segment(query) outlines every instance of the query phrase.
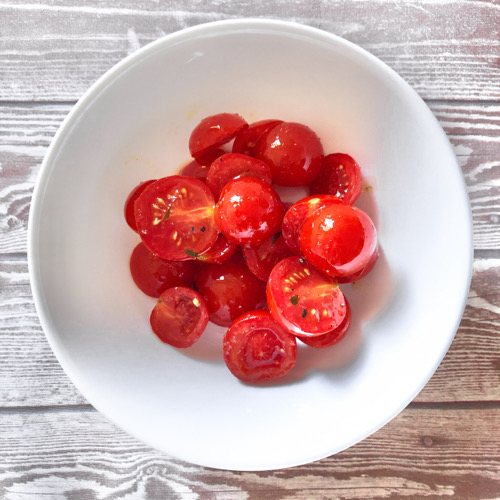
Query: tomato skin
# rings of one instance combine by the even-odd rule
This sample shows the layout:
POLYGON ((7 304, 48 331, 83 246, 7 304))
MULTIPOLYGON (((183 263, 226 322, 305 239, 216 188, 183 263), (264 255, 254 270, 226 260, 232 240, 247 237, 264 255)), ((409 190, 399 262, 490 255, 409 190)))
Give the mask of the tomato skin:
POLYGON ((294 122, 284 122, 274 127, 258 139, 255 149, 255 156, 270 165, 273 177, 273 183, 284 186, 307 186, 316 179, 321 169, 324 153, 321 141, 314 131, 305 125, 294 122))
POLYGON ((249 176, 261 179, 270 185, 272 181, 272 176, 270 167, 265 163, 257 159, 245 155, 232 153, 227 153, 214 160, 210 167, 206 181, 207 185, 211 190, 216 200, 218 200, 225 185, 230 181, 234 179, 249 176))
POLYGON ((348 204, 353 204, 361 194, 362 176, 360 168, 358 164, 351 156, 341 153, 336 153, 325 156, 320 173, 314 182, 310 185, 310 194, 332 194, 348 204))
POLYGON ((166 289, 178 286, 192 287, 196 276, 197 269, 195 261, 174 261, 162 259, 152 254, 141 241, 134 249, 130 258, 130 269, 133 280, 139 289, 148 296, 158 298, 166 289))
POLYGON ((273 318, 287 330, 297 336, 304 337, 322 335, 338 327, 344 319, 346 314, 346 307, 345 298, 339 287, 336 279, 325 275, 316 270, 303 259, 297 256, 293 256, 285 259, 278 263, 272 270, 268 280, 266 293, 268 306, 273 318))
POLYGON ((325 207, 316 211, 306 219, 300 232, 300 247, 303 254, 312 265, 325 274, 336 277, 344 277, 358 273, 367 265, 377 248, 377 234, 373 223, 366 213, 355 207, 345 204, 338 204, 325 207))
POLYGON ((247 246, 241 247, 246 264, 252 273, 260 279, 266 282, 275 265, 285 258, 290 257, 292 254, 281 233, 277 233, 263 242, 260 246, 247 246))
POLYGON ((241 245, 258 245, 279 231, 283 215, 283 207, 279 197, 269 184, 262 180, 252 177, 243 177, 229 182, 224 188, 215 208, 215 219, 218 227, 228 240, 241 245))
POLYGON ((345 276, 338 276, 337 279, 339 283, 349 283, 361 280, 371 272, 375 265, 379 257, 380 253, 378 245, 377 246, 366 266, 359 271, 357 273, 345 276))
POLYGON ((199 293, 190 288, 184 287, 176 287, 168 289, 161 294, 150 316, 150 323, 153 331, 161 341, 177 348, 187 348, 194 344, 205 330, 208 323, 208 310, 204 300, 199 293))
POLYGON ((272 128, 283 122, 282 120, 270 119, 266 119, 250 124, 248 128, 243 130, 236 135, 231 152, 250 156, 254 156, 254 152, 257 140, 272 128))
POLYGON ((333 330, 324 334, 313 337, 302 337, 298 336, 302 342, 311 347, 318 348, 322 348, 329 347, 336 344, 345 337, 351 325, 351 321, 352 315, 350 306, 346 298, 345 300, 346 306, 346 314, 341 324, 333 330))
POLYGON ((342 203, 338 198, 331 195, 318 195, 306 197, 300 200, 290 207, 285 214, 282 225, 282 234, 287 244, 294 254, 301 255, 300 245, 299 241, 300 231, 305 220, 317 210, 328 205, 342 203))
POLYGON ((265 307, 265 283, 260 280, 249 271, 241 255, 238 253, 230 259, 220 264, 212 264, 204 265, 199 272, 195 282, 197 289, 206 301, 209 312, 210 321, 220 326, 227 327, 240 315, 250 310, 265 307))
POLYGON ((225 153, 223 149, 210 149, 204 153, 200 154, 197 158, 184 165, 179 172, 179 175, 182 175, 196 178, 204 182, 206 182, 207 177, 210 166, 212 162, 225 153))
POLYGON ((225 362, 232 374, 242 381, 249 383, 257 383, 281 377, 290 371, 296 363, 297 353, 296 338, 285 330, 273 319, 268 311, 257 310, 249 312, 235 320, 225 334, 223 341, 223 353, 225 362))
POLYGON ((134 213, 134 208, 135 202, 145 189, 149 185, 157 180, 149 180, 139 184, 131 191, 126 200, 124 207, 124 212, 126 221, 130 228, 136 232, 138 232, 134 213))
POLYGON ((215 244, 206 251, 198 255, 197 260, 200 262, 207 263, 220 264, 225 261, 232 257, 236 252, 239 246, 229 241, 223 234, 219 234, 215 244))
POLYGON ((218 147, 234 138, 240 131, 248 127, 248 123, 238 114, 222 113, 209 116, 201 120, 199 124, 192 130, 189 140, 189 149, 192 157, 196 158, 210 149, 218 148, 218 147))
POLYGON ((148 186, 135 202, 135 217, 139 234, 146 247, 154 254, 164 259, 181 261, 195 258, 198 254, 208 250, 215 242, 219 232, 215 224, 213 215, 214 205, 214 199, 212 193, 202 181, 191 177, 177 175, 162 178, 148 186))

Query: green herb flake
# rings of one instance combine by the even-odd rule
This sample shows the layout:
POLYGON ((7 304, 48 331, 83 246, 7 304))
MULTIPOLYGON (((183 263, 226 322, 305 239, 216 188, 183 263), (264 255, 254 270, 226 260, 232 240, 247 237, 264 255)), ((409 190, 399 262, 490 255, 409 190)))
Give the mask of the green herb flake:
POLYGON ((273 246, 279 237, 281 233, 276 233, 274 236, 273 234, 271 246, 273 246))
POLYGON ((189 257, 197 258, 199 254, 196 252, 190 249, 185 249, 184 251, 186 255, 191 256, 189 257))
POLYGON ((305 318, 307 314, 307 310, 305 309, 303 309, 302 312, 301 316, 303 317, 301 318, 305 318))
POLYGON ((196 230, 195 229, 194 227, 191 227, 191 230, 192 232, 196 230))
POLYGON ((169 207, 164 217, 163 216, 163 221, 164 221, 170 217, 171 211, 171 207, 169 207))
POLYGON ((205 232, 206 228, 204 225, 200 230, 201 232, 205 232))
POLYGON ((298 299, 299 299, 298 295, 294 295, 290 297, 290 301, 293 305, 297 305, 298 303, 298 299))
POLYGON ((299 257, 299 262, 303 264, 304 262, 305 264, 305 260, 302 256, 300 259, 299 257))

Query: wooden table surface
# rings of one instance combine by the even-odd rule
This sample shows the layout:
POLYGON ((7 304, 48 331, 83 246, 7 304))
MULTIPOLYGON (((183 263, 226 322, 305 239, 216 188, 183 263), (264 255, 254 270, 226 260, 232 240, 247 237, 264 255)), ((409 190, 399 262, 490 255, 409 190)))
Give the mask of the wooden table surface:
POLYGON ((30 3, 14 0, 0 3, 0 498, 8 500, 31 499, 259 499, 451 498, 464 499, 500 498, 500 70, 500 5, 497 1, 433 0, 302 0, 249 1, 239 0, 107 0, 48 0, 30 3), (27 224, 31 195, 44 154, 59 125, 77 100, 94 81, 126 55, 164 35, 202 22, 241 17, 260 17, 292 20, 338 34, 373 53, 404 77, 432 108, 452 143, 468 187, 474 222, 474 272, 466 310, 453 344, 435 375, 414 401, 389 424, 364 441, 339 454, 308 465, 273 472, 249 473, 221 471, 188 464, 153 450, 117 429, 93 409, 67 378, 48 346, 32 302, 26 255, 27 224))

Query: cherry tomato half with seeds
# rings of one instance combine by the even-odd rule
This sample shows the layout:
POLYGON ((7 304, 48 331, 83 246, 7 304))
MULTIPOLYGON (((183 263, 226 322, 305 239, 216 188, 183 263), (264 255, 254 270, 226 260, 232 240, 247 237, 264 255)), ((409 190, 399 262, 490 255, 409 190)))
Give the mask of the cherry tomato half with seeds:
POLYGON ((161 341, 177 348, 186 348, 194 344, 205 330, 208 323, 208 310, 204 300, 199 293, 190 288, 184 287, 174 287, 167 290, 161 294, 150 316, 150 323, 153 331, 161 341))
POLYGON ((283 122, 282 120, 270 119, 263 120, 250 124, 248 128, 243 130, 236 135, 231 152, 250 156, 254 156, 255 147, 258 139, 275 126, 283 122))
POLYGON ((135 202, 145 189, 149 185, 157 180, 149 180, 139 184, 131 191, 126 200, 124 208, 125 217, 126 221, 130 228, 137 232, 137 227, 134 212, 134 208, 135 202))
POLYGON ((362 176, 360 168, 357 162, 349 155, 340 153, 336 153, 325 156, 320 173, 314 182, 310 186, 310 194, 329 194, 337 197, 348 204, 353 204, 357 199, 361 191, 362 183, 362 176))
POLYGON ((322 272, 330 276, 341 277, 352 275, 361 271, 369 262, 377 248, 377 234, 373 222, 366 213, 355 207, 345 204, 336 204, 319 209, 306 219, 300 231, 300 247, 303 254, 312 265, 322 272))
POLYGON ((223 234, 219 234, 215 244, 206 251, 198 255, 197 260, 200 262, 207 263, 220 264, 225 261, 232 257, 236 252, 239 246, 229 241, 223 234))
POLYGON ((325 334, 312 337, 300 337, 301 341, 310 347, 321 348, 329 347, 336 344, 345 337, 351 325, 351 309, 347 299, 345 299, 346 305, 346 314, 341 324, 336 328, 325 334))
POLYGON ((301 257, 294 256, 284 259, 273 268, 269 277, 267 287, 267 303, 273 318, 287 330, 300 338, 324 334, 338 327, 344 319, 346 314, 346 301, 336 279, 325 275, 316 270, 301 257))
POLYGON ((201 120, 199 124, 194 128, 190 136, 189 143, 189 149, 192 156, 196 158, 210 149, 217 148, 234 138, 239 132, 248 127, 248 123, 238 114, 220 113, 221 114, 212 115, 201 120))
POLYGON ((247 176, 258 178, 264 181, 270 185, 272 181, 271 169, 267 164, 257 159, 245 155, 232 153, 227 153, 214 160, 210 167, 206 181, 207 185, 211 190, 216 200, 218 200, 225 185, 231 180, 247 176))
POLYGON ((167 289, 177 286, 193 287, 196 275, 197 267, 195 261, 176 261, 166 260, 152 254, 141 241, 134 249, 130 258, 130 269, 133 280, 139 289, 144 293, 149 296, 157 298, 167 289))
POLYGON ((268 311, 251 311, 235 320, 224 336, 223 343, 223 353, 226 364, 233 375, 244 382, 251 383, 257 383, 281 377, 290 371, 296 363, 297 353, 296 338, 280 326, 272 317, 268 311))
POLYGON ((252 177, 242 177, 231 181, 225 186, 215 208, 215 218, 217 226, 227 239, 237 244, 246 245, 258 245, 279 231, 283 216, 283 208, 280 198, 270 185, 263 180, 252 177))
POLYGON ((139 234, 146 247, 154 254, 165 259, 182 261, 192 259, 210 248, 215 242, 219 233, 214 220, 214 199, 212 193, 202 181, 191 177, 176 175, 160 179, 147 187, 135 202, 135 218, 139 234))
POLYGON ((301 199, 290 207, 285 214, 282 225, 282 234, 291 251, 297 255, 301 254, 299 239, 300 231, 305 220, 317 210, 326 206, 334 204, 342 203, 337 197, 329 195, 318 195, 316 196, 311 196, 301 199))
POLYGON ((220 149, 215 149, 213 150, 209 150, 204 153, 200 154, 196 159, 194 159, 188 163, 179 171, 179 175, 182 175, 196 178, 204 182, 206 182, 207 177, 210 166, 214 160, 224 154, 224 150, 220 149))
POLYGON ((314 131, 305 125, 293 122, 284 122, 274 127, 258 139, 255 149, 255 157, 270 165, 272 171, 273 183, 284 186, 307 186, 314 181, 320 172, 324 153, 321 141, 314 131))
POLYGON ((237 253, 230 259, 220 264, 211 264, 203 265, 195 281, 197 289, 206 301, 211 321, 217 325, 227 327, 240 315, 250 310, 265 307, 265 283, 252 274, 245 264, 241 254, 237 253))

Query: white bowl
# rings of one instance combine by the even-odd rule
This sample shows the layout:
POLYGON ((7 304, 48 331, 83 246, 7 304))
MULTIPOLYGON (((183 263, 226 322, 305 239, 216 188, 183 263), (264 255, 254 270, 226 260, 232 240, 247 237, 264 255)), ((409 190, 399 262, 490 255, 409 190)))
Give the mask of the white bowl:
POLYGON ((83 96, 62 125, 46 156, 34 194, 29 224, 29 267, 35 302, 47 338, 63 368, 92 405, 123 429, 149 445, 181 459, 206 466, 237 470, 266 470, 302 464, 334 454, 362 440, 388 422, 414 398, 435 371, 452 341, 464 308, 471 276, 472 236, 470 210, 462 175, 446 136, 427 106, 397 74, 371 55, 351 43, 323 31, 291 23, 265 20, 238 20, 211 23, 180 31, 142 48, 109 71, 83 96), (262 387, 244 385, 230 374, 221 358, 220 328, 212 328, 186 353, 160 343, 149 329, 149 314, 155 300, 142 295, 132 282, 127 261, 138 238, 125 224, 122 211, 126 195, 139 181, 172 174, 188 159, 187 144, 191 129, 205 116, 220 112, 236 112, 251 120, 275 118, 306 123, 320 135, 327 152, 344 151, 357 158, 372 189, 359 202, 377 221, 383 256, 370 277, 346 289, 356 318, 352 333, 334 349, 319 350, 300 348, 295 374, 277 385, 262 387))

